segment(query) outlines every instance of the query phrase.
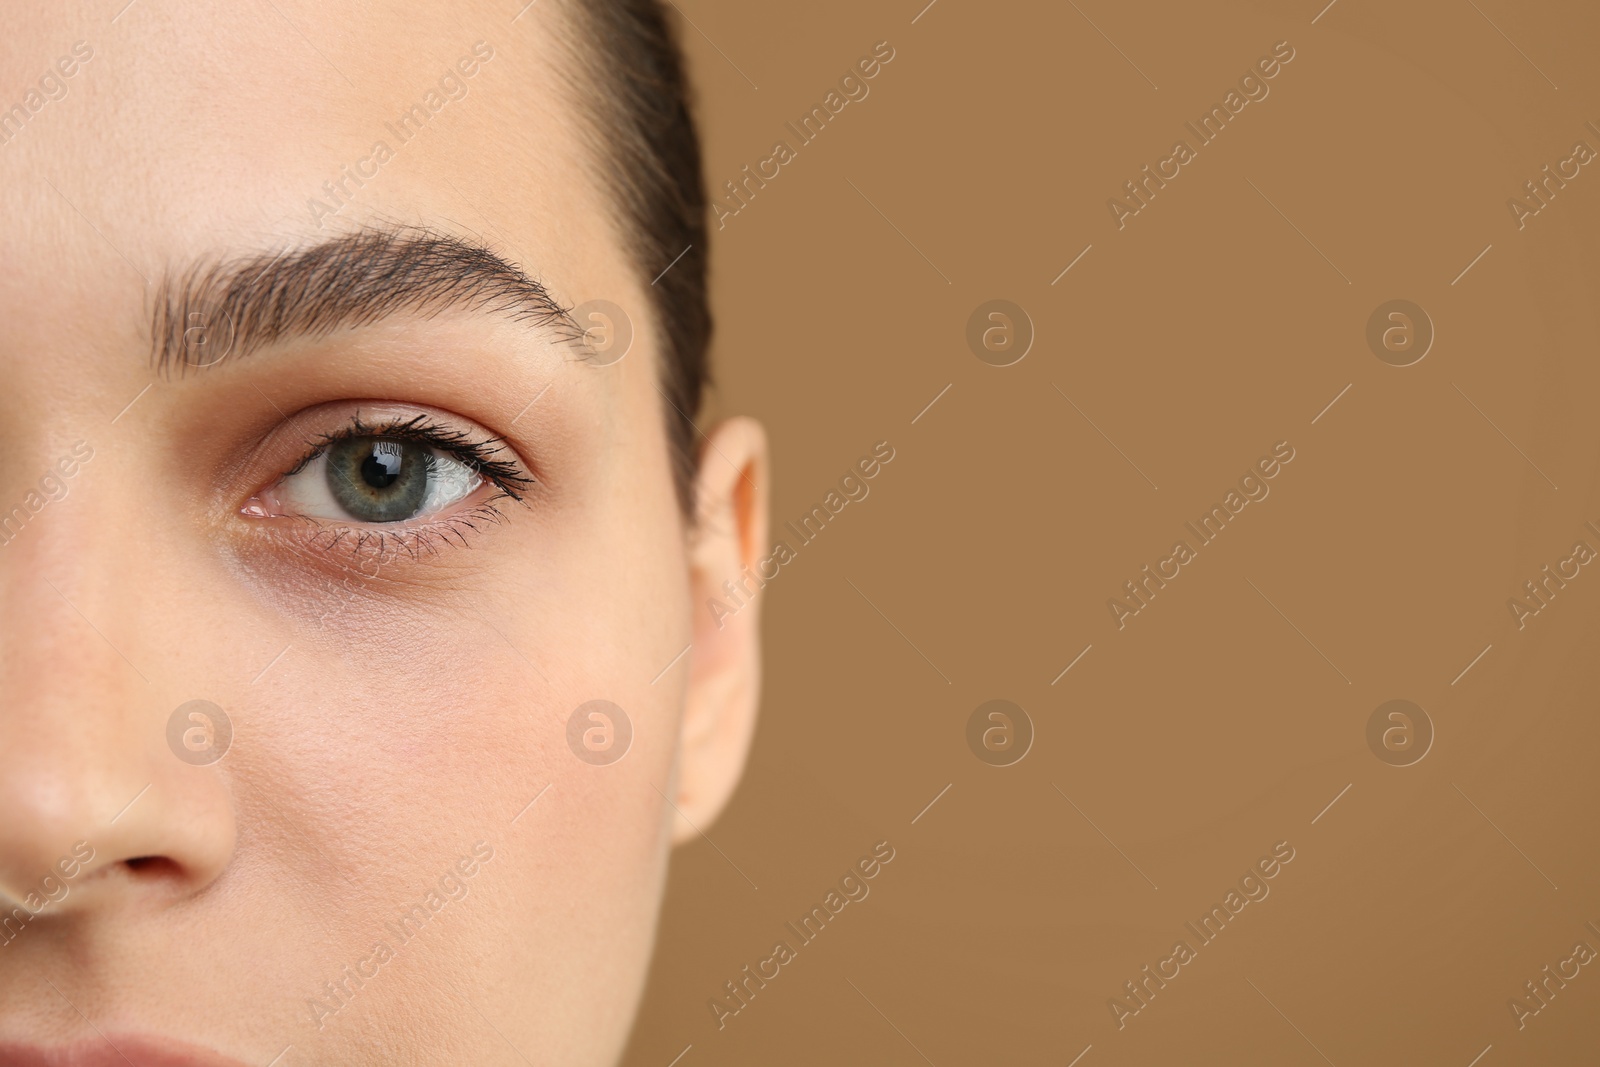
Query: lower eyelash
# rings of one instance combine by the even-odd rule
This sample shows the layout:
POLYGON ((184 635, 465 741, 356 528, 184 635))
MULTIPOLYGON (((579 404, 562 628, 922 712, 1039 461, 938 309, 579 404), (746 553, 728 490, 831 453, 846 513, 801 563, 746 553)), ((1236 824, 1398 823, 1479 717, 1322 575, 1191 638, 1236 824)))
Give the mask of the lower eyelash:
POLYGON ((414 562, 423 554, 436 555, 441 546, 470 547, 469 536, 478 534, 486 527, 503 523, 506 517, 496 503, 510 496, 504 492, 467 510, 442 518, 422 521, 400 529, 385 529, 375 525, 357 526, 300 516, 302 523, 311 530, 301 540, 306 547, 331 555, 336 553, 357 561, 375 560, 380 566, 397 558, 402 553, 414 562))

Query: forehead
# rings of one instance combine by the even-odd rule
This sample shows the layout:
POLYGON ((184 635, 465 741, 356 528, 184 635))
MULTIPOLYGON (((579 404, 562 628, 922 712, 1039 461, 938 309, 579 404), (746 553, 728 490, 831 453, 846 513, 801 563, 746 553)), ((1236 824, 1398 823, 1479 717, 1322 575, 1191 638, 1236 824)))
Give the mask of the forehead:
POLYGON ((48 319, 64 330, 93 306, 96 326, 125 332, 136 324, 162 274, 198 258, 326 238, 360 223, 426 224, 480 237, 570 300, 588 290, 613 290, 619 252, 593 182, 565 52, 560 15, 551 0, 528 7, 460 1, 376 6, 340 0, 200 3, 136 0, 129 7, 65 4, 9 13, 0 46, 0 188, 0 217, 27 221, 0 229, 0 315, 25 329, 48 319))

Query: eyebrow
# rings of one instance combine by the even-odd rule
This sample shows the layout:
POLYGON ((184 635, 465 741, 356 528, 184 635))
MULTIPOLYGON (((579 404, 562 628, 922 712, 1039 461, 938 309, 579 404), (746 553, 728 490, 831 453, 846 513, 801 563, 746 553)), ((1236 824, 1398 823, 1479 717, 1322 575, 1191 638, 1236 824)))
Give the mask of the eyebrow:
POLYGON ((364 228, 308 246, 198 262, 180 272, 169 271, 157 290, 151 322, 151 362, 163 372, 177 365, 180 374, 295 338, 323 337, 401 313, 430 317, 452 309, 506 315, 545 331, 561 343, 577 343, 584 335, 571 313, 539 282, 486 247, 425 227, 364 228), (191 359, 194 341, 214 337, 225 347, 222 355, 191 359))

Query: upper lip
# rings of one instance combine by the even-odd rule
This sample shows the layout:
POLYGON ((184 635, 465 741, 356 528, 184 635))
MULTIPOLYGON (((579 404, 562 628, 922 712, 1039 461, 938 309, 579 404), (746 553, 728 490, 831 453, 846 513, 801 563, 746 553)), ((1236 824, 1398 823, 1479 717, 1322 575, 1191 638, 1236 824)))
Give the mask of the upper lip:
POLYGON ((130 1062, 136 1067, 249 1067, 242 1062, 203 1047, 167 1039, 138 1035, 112 1035, 67 1044, 48 1046, 29 1043, 0 1042, 0 1067, 126 1067, 130 1062))

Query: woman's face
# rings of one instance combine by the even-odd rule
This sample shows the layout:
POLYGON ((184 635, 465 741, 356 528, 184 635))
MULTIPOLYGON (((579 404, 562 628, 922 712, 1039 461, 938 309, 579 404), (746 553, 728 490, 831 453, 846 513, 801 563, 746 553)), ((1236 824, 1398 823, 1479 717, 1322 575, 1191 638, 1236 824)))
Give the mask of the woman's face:
POLYGON ((599 182, 574 94, 591 90, 561 41, 566 17, 557 5, 298 2, 191 4, 140 0, 11 12, 0 40, 0 125, 0 450, 0 693, 0 1060, 22 1064, 213 1063, 174 1052, 176 1039, 249 1063, 606 1063, 622 1047, 648 959, 669 846, 707 826, 733 787, 749 736, 757 686, 754 610, 714 627, 694 608, 761 542, 764 477, 760 431, 740 420, 712 432, 696 521, 683 517, 674 489, 648 293, 654 266, 633 262, 599 182), (602 331, 583 346, 545 298, 566 307, 605 299, 630 319, 634 339, 622 359, 602 331))

